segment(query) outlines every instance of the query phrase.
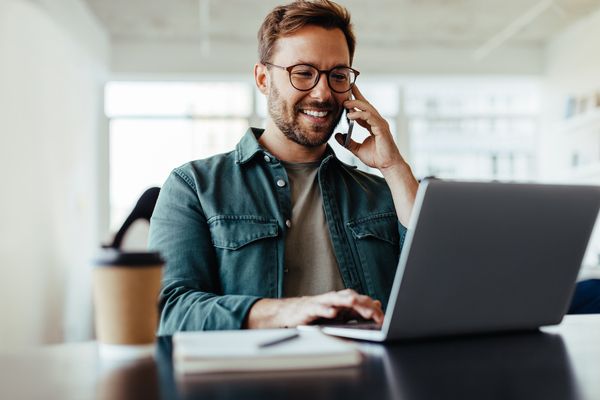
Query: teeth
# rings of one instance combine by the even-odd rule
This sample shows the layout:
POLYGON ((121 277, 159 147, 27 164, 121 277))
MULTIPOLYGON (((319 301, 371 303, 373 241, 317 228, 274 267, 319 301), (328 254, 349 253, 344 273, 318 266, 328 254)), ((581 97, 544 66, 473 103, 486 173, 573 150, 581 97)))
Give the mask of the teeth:
POLYGON ((318 111, 306 110, 302 110, 302 112, 310 116, 317 117, 324 117, 329 113, 326 111, 318 111))

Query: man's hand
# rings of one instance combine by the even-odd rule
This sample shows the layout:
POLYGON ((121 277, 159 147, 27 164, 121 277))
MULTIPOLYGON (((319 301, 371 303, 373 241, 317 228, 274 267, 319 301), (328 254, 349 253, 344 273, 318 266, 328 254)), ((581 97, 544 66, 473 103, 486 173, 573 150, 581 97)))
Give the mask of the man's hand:
POLYGON ((365 295, 361 295, 350 288, 336 292, 329 292, 321 295, 281 299, 260 299, 250 310, 246 323, 246 327, 251 329, 258 328, 275 328, 292 327, 308 324, 318 319, 333 319, 343 313, 371 320, 382 325, 384 316, 381 306, 381 302, 365 295))
MULTIPOLYGON (((347 114, 348 118, 355 121, 371 134, 361 144, 351 139, 347 149, 359 158, 362 162, 370 167, 379 169, 384 177, 391 191, 395 207, 399 220, 404 226, 408 226, 418 187, 418 183, 410 168, 401 155, 395 143, 388 123, 366 99, 354 84, 352 91, 356 99, 344 101, 344 107, 352 111, 347 114)), ((344 135, 337 133, 335 138, 342 146, 344 142, 344 135)))
MULTIPOLYGON (((369 132, 371 136, 367 137, 361 144, 351 139, 347 148, 365 164, 370 167, 379 169, 383 172, 389 168, 405 164, 405 162, 400 153, 395 143, 388 123, 370 103, 366 99, 359 90, 355 84, 352 90, 355 100, 348 100, 344 102, 343 106, 350 111, 347 116, 351 120, 355 121, 369 132)), ((344 136, 339 133, 336 136, 336 140, 343 145, 344 136)))

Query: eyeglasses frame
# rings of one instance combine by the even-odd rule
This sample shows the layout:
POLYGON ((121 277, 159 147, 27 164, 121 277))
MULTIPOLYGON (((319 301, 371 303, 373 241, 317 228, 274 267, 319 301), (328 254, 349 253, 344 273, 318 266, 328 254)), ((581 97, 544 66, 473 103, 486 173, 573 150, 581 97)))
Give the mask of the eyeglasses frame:
POLYGON ((322 74, 325 74, 327 78, 327 83, 329 87, 333 92, 338 93, 346 93, 351 90, 361 72, 353 68, 344 66, 336 66, 328 70, 320 70, 315 66, 310 64, 304 63, 297 64, 287 67, 282 66, 278 65, 268 62, 261 62, 265 65, 274 67, 279 68, 288 72, 288 76, 291 84, 295 89, 303 92, 312 90, 317 86, 320 80, 322 74), (295 86, 292 81, 292 77, 291 73, 292 69, 299 66, 308 66, 318 71, 317 78, 313 86, 307 89, 300 89, 295 86), (329 74, 334 70, 340 68, 346 68, 351 70, 355 75, 354 81, 350 85, 350 89, 341 92, 334 89, 331 84, 329 80, 329 74))

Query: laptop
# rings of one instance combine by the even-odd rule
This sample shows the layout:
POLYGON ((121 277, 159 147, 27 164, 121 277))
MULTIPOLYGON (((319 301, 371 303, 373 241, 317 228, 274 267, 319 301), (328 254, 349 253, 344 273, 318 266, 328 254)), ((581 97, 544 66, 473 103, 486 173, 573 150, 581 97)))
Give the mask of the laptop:
POLYGON ((382 327, 345 325, 320 327, 324 333, 350 338, 381 342, 451 335, 533 330, 545 325, 559 324, 568 309, 578 274, 600 207, 600 186, 585 186, 425 180, 420 185, 392 287, 382 327))

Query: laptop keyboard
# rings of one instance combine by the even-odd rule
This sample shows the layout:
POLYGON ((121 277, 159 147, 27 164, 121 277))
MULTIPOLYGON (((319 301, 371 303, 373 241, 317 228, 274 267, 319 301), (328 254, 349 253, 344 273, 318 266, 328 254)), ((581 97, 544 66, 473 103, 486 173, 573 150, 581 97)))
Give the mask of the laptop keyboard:
POLYGON ((381 326, 372 321, 347 321, 345 322, 342 321, 338 322, 334 322, 319 324, 320 327, 330 327, 350 329, 376 330, 381 330, 381 326))

